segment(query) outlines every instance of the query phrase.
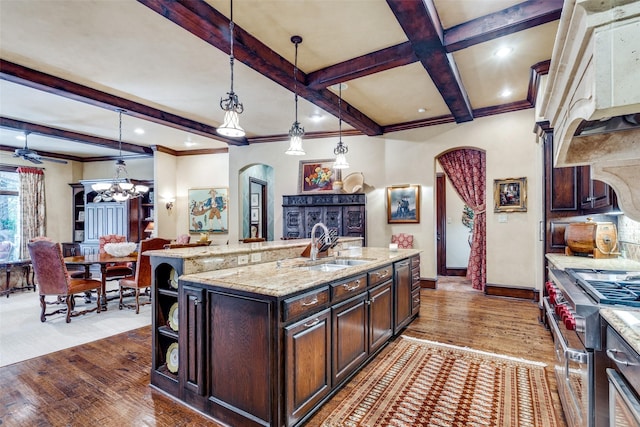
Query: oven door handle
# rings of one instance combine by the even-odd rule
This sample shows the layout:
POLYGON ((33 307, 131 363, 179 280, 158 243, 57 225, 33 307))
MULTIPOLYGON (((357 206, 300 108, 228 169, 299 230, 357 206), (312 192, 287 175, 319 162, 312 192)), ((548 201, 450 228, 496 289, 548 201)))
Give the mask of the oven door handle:
POLYGON ((588 353, 582 351, 569 348, 557 324, 556 319, 546 296, 543 301, 544 301, 545 310, 549 319, 549 324, 552 329, 552 333, 561 345, 563 354, 566 359, 582 364, 588 363, 588 353))

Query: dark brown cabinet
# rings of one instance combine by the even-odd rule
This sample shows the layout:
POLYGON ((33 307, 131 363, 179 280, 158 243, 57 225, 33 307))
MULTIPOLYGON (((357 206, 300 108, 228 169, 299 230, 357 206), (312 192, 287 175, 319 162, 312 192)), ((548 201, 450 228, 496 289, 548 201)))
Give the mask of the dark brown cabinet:
POLYGON ((336 305, 332 309, 333 347, 333 357, 332 374, 334 383, 337 384, 349 376, 368 356, 368 333, 367 292, 361 292, 359 295, 336 305))
POLYGON ((553 167, 553 129, 548 126, 548 122, 537 124, 538 135, 542 138, 544 145, 545 215, 546 230, 545 237, 545 253, 564 253, 565 247, 564 235, 567 224, 574 222, 583 222, 587 216, 592 216, 617 210, 617 201, 615 193, 611 187, 603 182, 591 179, 590 166, 558 167, 553 167))
POLYGON ((285 386, 287 425, 293 425, 316 405, 331 391, 331 309, 326 309, 285 328, 285 386))
POLYGON ((235 290, 209 283, 203 284, 189 281, 187 276, 178 285, 177 280, 184 268, 182 258, 151 256, 154 299, 152 333, 153 355, 152 359, 151 384, 179 400, 227 425, 274 426, 298 426, 393 338, 396 315, 397 287, 408 285, 408 297, 401 313, 405 325, 416 314, 411 305, 411 282, 409 274, 409 259, 397 262, 399 270, 407 273, 394 275, 394 264, 387 264, 299 292, 277 297, 235 290), (179 322, 175 321, 176 309, 179 313, 179 322))
POLYGON ((395 307, 394 312, 394 333, 397 333, 411 321, 412 315, 412 283, 409 259, 404 261, 398 262, 393 264, 395 289, 394 302, 395 307))
POLYGON ((295 195, 283 196, 283 238, 310 238, 313 226, 318 222, 322 222, 330 229, 336 230, 339 236, 363 237, 363 245, 366 245, 366 196, 362 194, 330 194, 295 195))

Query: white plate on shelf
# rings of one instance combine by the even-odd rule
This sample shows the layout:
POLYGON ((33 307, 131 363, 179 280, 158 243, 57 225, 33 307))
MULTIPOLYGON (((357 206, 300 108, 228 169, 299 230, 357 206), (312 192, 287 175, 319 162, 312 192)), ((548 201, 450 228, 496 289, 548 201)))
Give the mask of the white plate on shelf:
POLYGON ((175 269, 172 268, 170 274, 170 278, 169 283, 172 288, 177 289, 178 289, 178 275, 175 269))
POLYGON ((178 347, 178 343, 172 343, 169 347, 166 354, 166 362, 168 370, 173 373, 177 373, 178 369, 179 358, 178 347))
POLYGON ((175 302, 171 307, 169 312, 168 319, 168 324, 171 329, 177 332, 179 327, 178 306, 178 302, 175 302))

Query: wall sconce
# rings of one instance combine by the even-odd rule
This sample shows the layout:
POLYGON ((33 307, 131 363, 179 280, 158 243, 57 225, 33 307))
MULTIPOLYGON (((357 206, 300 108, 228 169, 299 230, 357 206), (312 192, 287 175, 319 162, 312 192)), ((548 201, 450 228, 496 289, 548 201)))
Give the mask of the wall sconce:
POLYGON ((172 200, 168 200, 166 203, 166 209, 170 212, 172 209, 174 205, 174 201, 172 200))

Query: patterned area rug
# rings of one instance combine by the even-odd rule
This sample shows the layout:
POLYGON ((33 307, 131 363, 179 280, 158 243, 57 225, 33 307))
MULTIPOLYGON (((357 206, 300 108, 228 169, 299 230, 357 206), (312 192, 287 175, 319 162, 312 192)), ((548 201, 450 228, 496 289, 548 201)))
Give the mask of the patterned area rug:
POLYGON ((385 355, 381 355, 355 389, 329 416, 323 423, 324 427, 373 426, 449 426, 552 427, 557 426, 549 387, 545 375, 545 364, 402 336, 385 355))

